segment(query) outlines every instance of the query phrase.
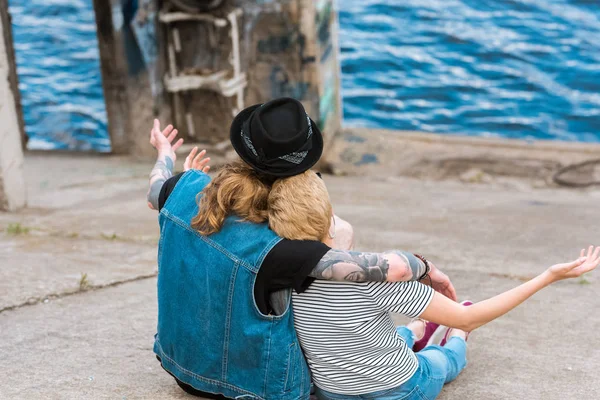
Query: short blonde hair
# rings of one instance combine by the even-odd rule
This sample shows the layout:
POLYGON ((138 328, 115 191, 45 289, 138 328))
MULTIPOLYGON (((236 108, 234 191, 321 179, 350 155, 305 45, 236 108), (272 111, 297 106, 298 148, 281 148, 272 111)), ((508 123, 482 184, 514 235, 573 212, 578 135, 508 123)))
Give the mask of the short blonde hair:
POLYGON ((268 216, 270 228, 281 237, 292 240, 323 240, 329 232, 333 212, 328 192, 322 179, 314 172, 309 170, 301 174, 277 180, 273 185, 268 198, 268 216))

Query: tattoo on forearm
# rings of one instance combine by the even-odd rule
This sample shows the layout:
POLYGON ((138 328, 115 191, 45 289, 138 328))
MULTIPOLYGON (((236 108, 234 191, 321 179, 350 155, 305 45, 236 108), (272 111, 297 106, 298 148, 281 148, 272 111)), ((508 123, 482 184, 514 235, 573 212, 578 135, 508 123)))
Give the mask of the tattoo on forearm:
POLYGON ((364 282, 371 281, 386 281, 390 272, 390 268, 395 267, 394 276, 401 276, 405 281, 418 279, 425 271, 425 266, 420 260, 410 253, 399 250, 395 250, 382 253, 373 253, 349 251, 330 249, 323 257, 309 275, 314 278, 327 280, 344 281, 364 282), (395 255, 403 261, 395 260, 391 266, 390 262, 395 255))
POLYGON ((172 158, 168 156, 162 157, 160 155, 155 165, 150 174, 150 186, 147 195, 147 199, 154 209, 158 210, 158 201, 161 188, 166 180, 173 176, 173 170, 174 164, 172 158))
POLYGON ((361 282, 368 281, 386 281, 389 268, 388 260, 380 253, 368 253, 331 249, 326 253, 309 275, 318 279, 361 282))
POLYGON ((410 280, 418 280, 426 271, 426 265, 418 258, 411 253, 405 251, 399 250, 394 250, 386 253, 395 254, 403 258, 410 271, 410 280))

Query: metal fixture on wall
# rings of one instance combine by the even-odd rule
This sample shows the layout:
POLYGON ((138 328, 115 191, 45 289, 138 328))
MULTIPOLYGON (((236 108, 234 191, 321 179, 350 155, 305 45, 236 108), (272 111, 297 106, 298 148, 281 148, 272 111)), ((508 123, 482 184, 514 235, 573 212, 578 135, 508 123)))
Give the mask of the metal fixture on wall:
POLYGON ((209 90, 225 97, 236 97, 235 107, 231 110, 232 116, 244 108, 244 89, 247 85, 247 73, 242 71, 239 40, 239 19, 242 15, 242 9, 235 8, 225 13, 220 9, 224 0, 201 1, 185 0, 168 0, 167 5, 159 14, 159 20, 166 28, 168 71, 164 79, 166 91, 173 96, 173 111, 176 116, 183 111, 189 136, 196 137, 196 132, 191 112, 181 96, 187 92, 195 90, 209 90), (229 65, 224 67, 181 69, 179 63, 183 50, 179 25, 192 23, 201 24, 205 27, 210 42, 216 42, 215 37, 223 30, 227 30, 231 41, 231 53, 228 59, 229 65))

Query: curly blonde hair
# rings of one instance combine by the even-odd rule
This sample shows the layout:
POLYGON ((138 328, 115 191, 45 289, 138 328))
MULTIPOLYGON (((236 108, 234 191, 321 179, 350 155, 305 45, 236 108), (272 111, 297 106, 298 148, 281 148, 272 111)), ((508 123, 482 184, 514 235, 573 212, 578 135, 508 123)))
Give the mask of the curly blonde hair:
POLYGON ((323 180, 314 172, 309 170, 301 174, 275 181, 268 196, 268 219, 270 228, 281 237, 293 240, 316 240, 321 241, 325 239, 329 232, 333 212, 328 192, 323 180))
POLYGON ((274 178, 263 175, 255 171, 248 165, 240 161, 224 165, 217 175, 204 189, 200 194, 199 211, 192 221, 191 226, 203 235, 209 235, 218 232, 222 227, 226 217, 231 214, 235 214, 243 220, 258 223, 266 222, 268 218, 268 198, 274 178))

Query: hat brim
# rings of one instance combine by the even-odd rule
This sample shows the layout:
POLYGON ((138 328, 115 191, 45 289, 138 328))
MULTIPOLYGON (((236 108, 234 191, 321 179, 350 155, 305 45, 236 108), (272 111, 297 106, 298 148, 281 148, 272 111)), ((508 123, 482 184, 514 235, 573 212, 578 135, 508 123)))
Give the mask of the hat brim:
POLYGON ((316 123, 311 119, 313 133, 311 137, 312 146, 304 160, 299 164, 294 164, 290 163, 290 168, 283 171, 273 171, 257 165, 256 161, 244 144, 241 134, 242 127, 244 123, 256 109, 263 104, 258 104, 249 107, 243 110, 233 119, 230 130, 230 140, 233 147, 237 154, 248 164, 255 170, 265 174, 277 177, 287 177, 297 175, 309 169, 319 161, 323 152, 323 139, 322 134, 316 123))

